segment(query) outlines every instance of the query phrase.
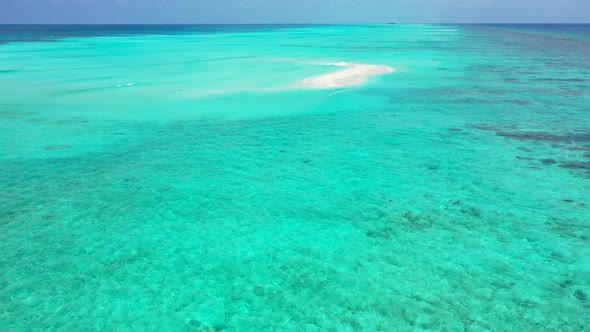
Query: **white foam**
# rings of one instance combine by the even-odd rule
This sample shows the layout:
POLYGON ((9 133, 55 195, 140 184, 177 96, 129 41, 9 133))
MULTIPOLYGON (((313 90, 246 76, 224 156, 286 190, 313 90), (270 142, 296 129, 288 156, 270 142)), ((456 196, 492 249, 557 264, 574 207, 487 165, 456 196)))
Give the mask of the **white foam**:
POLYGON ((349 90, 350 89, 344 89, 346 90, 341 90, 334 92, 328 95, 331 96, 345 92, 349 90))
POLYGON ((348 65, 346 62, 342 61, 341 62, 335 63, 330 63, 327 65, 335 66, 344 67, 348 65))
POLYGON ((116 85, 116 87, 120 88, 124 87, 128 87, 132 86, 136 84, 135 82, 130 82, 132 83, 120 84, 116 85))
POLYGON ((315 65, 320 66, 330 66, 345 67, 349 65, 349 64, 343 61, 339 61, 341 62, 308 62, 307 64, 315 65))

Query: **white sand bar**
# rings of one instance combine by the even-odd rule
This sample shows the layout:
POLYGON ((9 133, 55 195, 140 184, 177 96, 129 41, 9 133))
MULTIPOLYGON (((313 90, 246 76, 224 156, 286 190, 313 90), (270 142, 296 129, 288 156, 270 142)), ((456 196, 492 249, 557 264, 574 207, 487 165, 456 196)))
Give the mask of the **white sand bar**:
POLYGON ((324 89, 335 88, 359 84, 365 82, 369 76, 385 74, 394 72, 394 69, 390 67, 381 65, 359 64, 349 64, 343 69, 333 72, 312 77, 303 80, 303 83, 309 87, 313 88, 324 89))

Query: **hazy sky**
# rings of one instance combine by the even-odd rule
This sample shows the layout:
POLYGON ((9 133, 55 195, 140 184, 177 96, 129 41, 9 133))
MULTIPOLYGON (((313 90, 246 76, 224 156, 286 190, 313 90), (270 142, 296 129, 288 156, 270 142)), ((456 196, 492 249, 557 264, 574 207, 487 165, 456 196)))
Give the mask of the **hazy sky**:
POLYGON ((590 22, 590 0, 0 0, 0 23, 348 23, 393 22, 464 22, 468 23, 487 22, 560 22, 564 23, 579 22, 590 22))

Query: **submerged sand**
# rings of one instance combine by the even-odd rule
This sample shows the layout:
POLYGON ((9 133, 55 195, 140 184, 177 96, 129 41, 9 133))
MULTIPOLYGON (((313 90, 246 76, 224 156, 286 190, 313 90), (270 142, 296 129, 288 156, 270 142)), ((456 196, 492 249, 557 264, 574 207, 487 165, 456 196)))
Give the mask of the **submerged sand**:
POLYGON ((369 76, 384 74, 393 72, 394 68, 381 65, 359 64, 349 64, 343 69, 333 72, 308 78, 302 81, 306 86, 313 88, 335 88, 359 84, 365 82, 369 76))

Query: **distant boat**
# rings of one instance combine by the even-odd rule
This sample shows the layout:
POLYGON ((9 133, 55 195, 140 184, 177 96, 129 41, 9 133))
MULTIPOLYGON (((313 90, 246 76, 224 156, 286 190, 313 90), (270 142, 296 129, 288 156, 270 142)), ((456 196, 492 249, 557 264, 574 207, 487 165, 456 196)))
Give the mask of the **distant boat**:
POLYGON ((397 23, 390 22, 386 24, 394 25, 397 23))

